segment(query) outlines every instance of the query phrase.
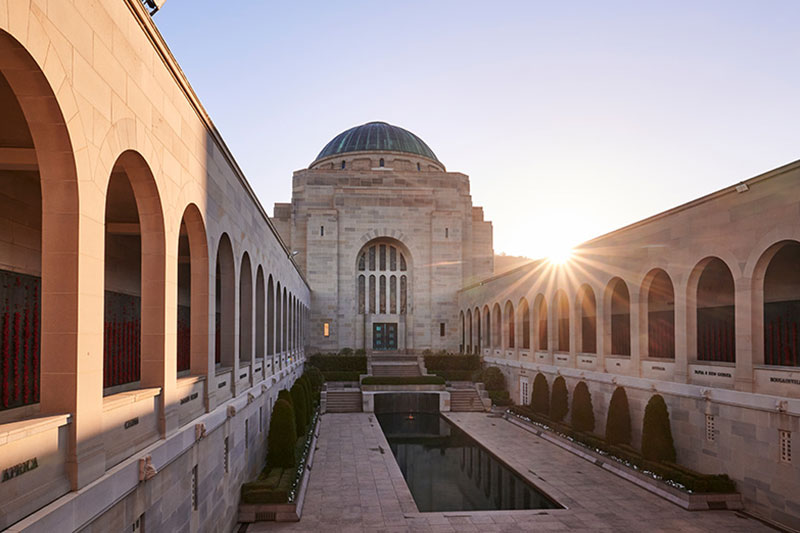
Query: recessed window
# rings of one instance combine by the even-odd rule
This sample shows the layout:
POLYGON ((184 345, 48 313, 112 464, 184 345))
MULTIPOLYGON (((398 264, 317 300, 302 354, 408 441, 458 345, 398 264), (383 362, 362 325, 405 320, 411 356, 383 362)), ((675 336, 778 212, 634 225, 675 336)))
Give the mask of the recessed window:
POLYGON ((196 464, 192 470, 191 498, 192 506, 193 510, 198 510, 198 468, 196 464))
POLYGON ((245 448, 247 449, 249 446, 249 419, 245 419, 245 448))
POLYGON ((791 432, 784 430, 779 430, 780 452, 780 461, 783 463, 792 463, 791 437, 791 432))
POLYGON ((440 323, 440 336, 443 337, 445 336, 445 323, 440 323))
POLYGON ((422 164, 418 163, 415 165, 417 166, 417 170, 420 171, 421 171, 421 165, 422 164))
POLYGON ((225 473, 229 473, 229 437, 226 436, 224 439, 223 454, 223 464, 225 473))
POLYGON ((320 226, 320 236, 324 236, 324 226, 320 226))
POLYGON ((445 228, 445 238, 449 238, 449 228, 445 228))
POLYGON ((345 160, 342 160, 341 163, 341 169, 345 169, 346 168, 346 164, 345 160))
POLYGON ((383 168, 385 165, 384 159, 382 157, 379 161, 379 167, 383 168))
POLYGON ((713 415, 706 415, 706 440, 710 442, 715 441, 715 419, 713 415))
POLYGON ((327 322, 326 321, 323 325, 323 336, 325 337, 329 337, 330 333, 330 324, 327 322))

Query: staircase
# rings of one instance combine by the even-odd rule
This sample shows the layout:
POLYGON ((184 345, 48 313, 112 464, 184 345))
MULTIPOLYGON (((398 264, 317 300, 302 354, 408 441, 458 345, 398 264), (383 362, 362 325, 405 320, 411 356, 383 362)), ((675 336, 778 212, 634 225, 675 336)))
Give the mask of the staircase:
POLYGON ((362 398, 360 390, 328 390, 326 393, 326 412, 331 413, 337 413, 362 412, 362 398))
POLYGON ((466 388, 455 387, 447 390, 450 392, 450 408, 452 412, 482 412, 486 410, 483 402, 475 387, 466 388))
POLYGON ((411 376, 421 376, 419 366, 416 361, 412 362, 373 362, 371 366, 372 370, 372 375, 377 377, 398 376, 408 377, 411 376))

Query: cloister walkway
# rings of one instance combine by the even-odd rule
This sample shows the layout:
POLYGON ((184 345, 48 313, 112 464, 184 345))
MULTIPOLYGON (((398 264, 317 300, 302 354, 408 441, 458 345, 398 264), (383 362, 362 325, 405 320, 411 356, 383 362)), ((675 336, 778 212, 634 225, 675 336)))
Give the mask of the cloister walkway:
POLYGON ((321 432, 302 520, 296 524, 256 523, 247 528, 248 533, 270 531, 380 531, 384 532, 545 531, 597 531, 697 532, 714 531, 741 532, 774 531, 758 521, 732 511, 688 512, 502 419, 490 417, 483 413, 450 413, 445 416, 504 461, 567 508, 556 510, 419 513, 376 418, 369 413, 325 414, 322 418, 321 432))

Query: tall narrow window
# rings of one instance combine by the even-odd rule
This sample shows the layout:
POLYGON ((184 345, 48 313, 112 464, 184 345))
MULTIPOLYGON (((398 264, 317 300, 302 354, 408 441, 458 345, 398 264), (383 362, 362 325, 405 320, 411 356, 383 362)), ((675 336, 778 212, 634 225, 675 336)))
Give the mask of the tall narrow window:
POLYGON ((380 245, 379 246, 379 268, 382 272, 386 270, 386 245, 382 244, 380 245))
POLYGON ((365 294, 365 275, 360 275, 358 279, 358 296, 359 314, 364 314, 365 312, 366 295, 365 294))
POLYGON ((345 160, 342 160, 341 163, 341 169, 345 169, 346 168, 346 164, 345 160))
POLYGON ((329 337, 330 335, 330 324, 327 322, 326 321, 323 325, 323 336, 325 337, 329 337))
POLYGON ((393 314, 397 313, 397 278, 393 274, 390 278, 390 313, 393 314))
POLYGON ((365 271, 365 255, 363 252, 359 257, 358 266, 358 270, 361 271, 365 271))
POLYGON ((401 253, 400 256, 400 269, 401 271, 405 271, 407 270, 406 261, 404 254, 401 253))
POLYGON ((324 226, 320 226, 320 236, 324 236, 324 226))
POLYGON ((380 158, 379 163, 379 167, 383 168, 385 166, 385 162, 383 158, 380 158))
POLYGON ((421 171, 421 165, 422 164, 418 163, 415 165, 417 166, 417 170, 420 171, 421 171))
POLYGON ((373 272, 376 268, 375 256, 376 254, 375 246, 371 246, 368 251, 369 255, 369 270, 373 272))
POLYGON ((400 277, 400 314, 407 314, 407 279, 405 275, 400 277))
POLYGON ((375 303, 376 289, 376 280, 374 275, 369 276, 369 313, 373 315, 376 311, 375 303))
POLYGON ((446 227, 445 230, 445 238, 449 238, 449 228, 446 227))
POLYGON ((394 246, 390 246, 390 270, 392 271, 396 271, 397 267, 397 259, 396 261, 397 250, 394 246))
POLYGON ((445 323, 443 322, 441 323, 440 324, 440 337, 444 337, 445 335, 445 323))
POLYGON ((192 469, 191 488, 191 501, 193 510, 198 510, 198 468, 196 464, 192 469))
POLYGON ((786 463, 791 463, 792 461, 791 436, 791 432, 786 430, 779 430, 780 456, 781 462, 786 463))
POLYGON ((380 294, 379 299, 380 297, 380 313, 382 314, 386 313, 386 276, 381 275, 380 278, 380 294))

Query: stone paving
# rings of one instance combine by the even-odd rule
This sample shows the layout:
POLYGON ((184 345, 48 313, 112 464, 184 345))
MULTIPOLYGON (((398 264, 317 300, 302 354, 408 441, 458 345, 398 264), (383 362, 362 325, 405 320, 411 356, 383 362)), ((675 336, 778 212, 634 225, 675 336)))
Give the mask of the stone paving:
POLYGON ((271 531, 412 532, 513 531, 583 531, 701 532, 708 531, 743 532, 774 531, 756 520, 732 511, 688 512, 506 421, 479 413, 450 413, 445 416, 566 508, 556 510, 419 513, 376 418, 368 412, 323 415, 320 437, 302 519, 299 523, 255 523, 246 528, 248 533, 271 531))

